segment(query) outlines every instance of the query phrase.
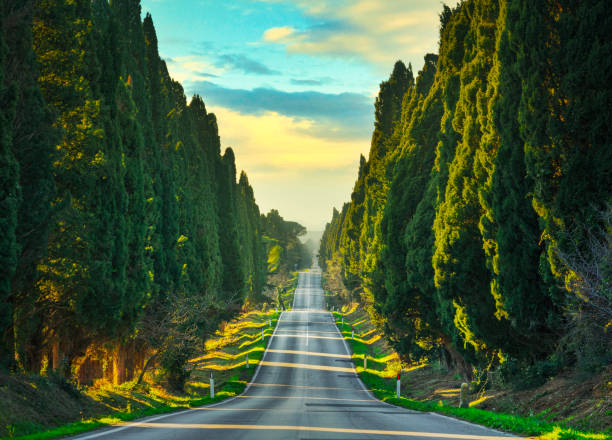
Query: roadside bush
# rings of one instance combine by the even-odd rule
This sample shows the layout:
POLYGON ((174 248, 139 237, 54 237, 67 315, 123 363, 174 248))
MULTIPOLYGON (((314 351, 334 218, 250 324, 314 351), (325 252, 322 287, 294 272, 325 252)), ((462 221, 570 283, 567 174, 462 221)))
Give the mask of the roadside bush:
POLYGON ((514 389, 521 390, 533 388, 543 385, 549 378, 554 376, 559 373, 566 364, 566 358, 559 354, 554 354, 548 358, 531 364, 527 364, 511 357, 500 367, 500 374, 503 382, 513 387, 514 389))
POLYGON ((48 382, 55 385, 62 390, 72 397, 77 398, 83 397, 81 393, 73 382, 72 382, 64 376, 54 371, 47 372, 46 378, 48 382))
POLYGON ((162 376, 167 382, 170 388, 177 391, 183 391, 186 382, 190 375, 190 372, 187 367, 187 363, 189 358, 189 352, 181 350, 176 347, 172 347, 164 352, 163 353, 160 359, 160 365, 162 369, 162 376))

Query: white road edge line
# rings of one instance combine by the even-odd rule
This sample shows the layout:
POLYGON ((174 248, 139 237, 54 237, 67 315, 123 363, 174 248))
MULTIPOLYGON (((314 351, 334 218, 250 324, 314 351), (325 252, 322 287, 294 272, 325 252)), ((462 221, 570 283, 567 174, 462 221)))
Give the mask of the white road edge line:
MULTIPOLYGON (((459 419, 434 412, 427 412, 422 414, 427 414, 436 416, 451 420, 482 429, 498 433, 511 438, 523 438, 508 433, 460 419, 459 419)), ((365 385, 359 376, 354 367, 353 368, 354 373, 361 387, 368 395, 370 399, 385 405, 398 409, 406 411, 414 411, 403 407, 394 405, 376 398, 372 392, 365 385)), ((330 312, 332 322, 336 330, 341 337, 348 355, 352 357, 352 352, 350 351, 346 340, 338 328, 334 318, 333 313, 330 312)))
POLYGON ((285 311, 282 311, 275 328, 269 340, 260 362, 251 380, 247 385, 243 392, 236 396, 219 402, 177 412, 149 418, 123 426, 115 428, 110 428, 106 431, 98 433, 82 436, 66 437, 76 440, 88 440, 112 434, 128 429, 137 427, 143 424, 196 411, 200 410, 202 408, 208 408, 217 406, 228 403, 240 397, 246 393, 254 382, 260 370, 266 355, 281 321, 285 311))

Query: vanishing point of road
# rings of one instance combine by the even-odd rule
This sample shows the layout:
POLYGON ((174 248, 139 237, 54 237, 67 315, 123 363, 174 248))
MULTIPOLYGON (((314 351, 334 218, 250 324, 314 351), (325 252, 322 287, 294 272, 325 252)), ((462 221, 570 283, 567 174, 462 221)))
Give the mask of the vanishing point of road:
POLYGON ((325 310, 325 300, 321 285, 321 272, 316 263, 310 271, 300 273, 292 310, 283 312, 256 373, 243 394, 219 403, 166 415, 151 417, 117 427, 112 427, 75 437, 80 440, 93 439, 157 440, 176 439, 188 440, 197 439, 330 439, 425 439, 502 440, 510 435, 436 414, 412 411, 390 405, 375 399, 358 378, 355 372, 347 346, 329 312, 325 310))

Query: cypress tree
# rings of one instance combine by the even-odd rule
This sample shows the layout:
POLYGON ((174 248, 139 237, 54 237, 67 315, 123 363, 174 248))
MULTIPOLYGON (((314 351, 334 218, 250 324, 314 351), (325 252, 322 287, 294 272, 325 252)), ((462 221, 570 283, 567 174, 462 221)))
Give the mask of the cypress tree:
POLYGON ((197 94, 192 100, 189 106, 193 127, 197 141, 197 149, 194 153, 197 161, 197 170, 193 180, 198 186, 198 191, 195 195, 199 208, 195 220, 198 225, 195 239, 198 244, 198 254, 201 261, 201 270, 204 271, 203 286, 204 291, 211 292, 216 292, 220 288, 222 270, 218 236, 219 230, 216 202, 216 188, 214 180, 214 173, 217 159, 211 152, 211 130, 217 128, 209 125, 209 118, 203 100, 197 94))
POLYGON ((19 184, 22 196, 20 202, 17 220, 16 237, 18 244, 17 267, 11 280, 11 299, 13 310, 13 328, 9 331, 15 338, 16 357, 20 367, 30 370, 38 361, 37 353, 40 349, 40 339, 35 335, 41 324, 41 316, 33 312, 37 298, 35 287, 39 277, 37 266, 44 254, 53 210, 51 204, 55 189, 52 172, 52 165, 55 158, 55 145, 58 140, 58 132, 52 128, 52 114, 46 106, 37 82, 39 71, 32 45, 33 1, 5 0, 3 14, 7 18, 4 31, 5 39, 8 48, 5 66, 5 83, 14 85, 16 93, 15 115, 12 121, 12 152, 19 164, 19 184))
POLYGON ((12 328, 13 312, 10 281, 17 265, 18 245, 16 234, 18 214, 21 196, 21 190, 19 184, 19 165, 12 152, 12 122, 15 114, 16 98, 15 87, 5 85, 5 63, 7 47, 4 42, 4 5, 0 1, 0 171, 0 228, 2 232, 0 242, 0 368, 10 367, 14 360, 14 349, 12 343, 12 328))
MULTIPOLYGON (((106 153, 100 146, 104 135, 103 124, 100 120, 100 103, 89 84, 96 84, 100 72, 92 45, 92 29, 89 1, 66 2, 59 0, 41 0, 36 2, 33 28, 34 48, 40 63, 41 71, 38 81, 46 101, 57 113, 54 125, 64 131, 57 147, 58 157, 53 166, 58 195, 54 202, 57 212, 50 235, 47 257, 40 266, 43 278, 39 284, 47 307, 45 318, 54 350, 53 368, 58 368, 63 354, 70 360, 86 342, 87 332, 78 323, 96 325, 101 321, 88 322, 88 304, 99 295, 106 295, 111 282, 113 244, 109 242, 109 229, 105 224, 108 218, 104 211, 102 192, 109 172, 106 153)), ((98 310, 93 320, 104 317, 105 310, 98 310)))
POLYGON ((364 289, 363 295, 370 303, 374 301, 372 289, 383 281, 381 271, 377 271, 378 259, 383 243, 380 224, 390 179, 388 173, 389 163, 400 145, 402 106, 405 97, 414 86, 414 80, 411 66, 406 67, 403 62, 397 61, 389 80, 380 84, 380 91, 375 103, 375 126, 368 161, 368 173, 366 180, 364 202, 364 217, 359 236, 360 259, 359 263, 364 289))
POLYGON ((540 232, 536 214, 532 207, 530 195, 534 183, 526 174, 524 152, 518 124, 518 108, 521 97, 521 81, 516 68, 516 56, 511 47, 508 26, 517 18, 515 5, 509 12, 506 4, 502 3, 498 24, 498 34, 493 68, 489 80, 487 125, 481 143, 481 148, 477 156, 477 173, 484 175, 479 197, 483 211, 480 224, 489 269, 492 273, 491 292, 496 304, 495 316, 499 320, 508 320, 511 325, 505 339, 499 345, 504 351, 516 358, 548 355, 556 341, 556 333, 551 327, 559 314, 549 293, 555 286, 548 286, 540 273, 539 262, 544 250, 538 244, 540 232))
POLYGON ((240 251, 238 228, 238 218, 236 196, 236 177, 235 158, 232 148, 227 148, 220 161, 218 161, 216 174, 218 185, 217 201, 219 224, 219 244, 223 265, 222 285, 221 286, 222 292, 234 302, 240 301, 245 296, 245 274, 243 270, 243 263, 240 251))
POLYGON ((360 265, 360 258, 359 237, 362 225, 364 213, 363 203, 365 199, 366 184, 365 180, 368 173, 368 163, 364 157, 360 155, 360 160, 358 176, 351 195, 351 200, 344 218, 340 240, 341 244, 340 246, 343 260, 343 276, 344 282, 349 290, 355 289, 360 283, 361 268, 360 265))
POLYGON ((436 70, 437 56, 427 55, 424 67, 417 78, 416 84, 405 104, 403 117, 404 127, 401 156, 395 161, 393 177, 390 187, 382 221, 382 233, 385 245, 381 254, 380 271, 384 273, 384 281, 374 290, 382 315, 386 317, 385 330, 388 337, 404 357, 418 359, 430 350, 434 349, 439 335, 439 327, 434 302, 431 263, 431 253, 433 246, 433 235, 431 231, 433 220, 433 200, 429 199, 428 209, 423 213, 423 198, 431 197, 433 185, 428 184, 433 166, 441 116, 443 111, 439 84, 431 90, 436 70), (417 236, 410 235, 417 226, 422 226, 417 236))

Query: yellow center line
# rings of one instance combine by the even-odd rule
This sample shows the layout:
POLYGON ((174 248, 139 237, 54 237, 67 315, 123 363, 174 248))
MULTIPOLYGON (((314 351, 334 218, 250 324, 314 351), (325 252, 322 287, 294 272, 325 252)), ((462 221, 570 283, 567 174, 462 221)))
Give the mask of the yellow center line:
POLYGON ((268 353, 291 354, 296 354, 300 355, 301 354, 309 356, 329 357, 332 358, 342 358, 351 359, 351 356, 343 354, 328 353, 316 352, 312 352, 296 350, 288 350, 268 349, 268 353))
POLYGON ((353 368, 330 366, 321 365, 298 363, 279 362, 269 361, 262 361, 259 365, 266 366, 284 367, 291 368, 298 368, 314 370, 324 371, 345 372, 352 373, 355 371, 353 368))
MULTIPOLYGON (((467 440, 491 440, 508 439, 508 436, 493 436, 461 434, 407 431, 369 429, 343 428, 327 427, 305 426, 281 425, 262 425, 240 424, 190 424, 142 422, 137 426, 147 428, 176 429, 208 429, 231 430, 261 430, 284 431, 295 431, 318 432, 359 434, 368 435, 400 436, 411 437, 443 438, 467 440)), ((121 425, 129 425, 127 422, 121 425)))
MULTIPOLYGON (((316 335, 314 336, 310 336, 310 338, 320 339, 341 340, 344 338, 337 337, 325 336, 320 336, 316 335)), ((275 337, 289 337, 302 338, 303 336, 304 335, 294 334, 276 334, 275 337)))
POLYGON ((297 329, 285 329, 283 330, 288 331, 300 334, 312 333, 323 334, 337 334, 337 332, 333 331, 320 331, 308 330, 308 331, 297 329))
POLYGON ((283 387, 303 389, 322 390, 347 390, 357 392, 369 392, 366 390, 358 389, 342 387, 325 387, 309 386, 305 386, 286 384, 276 384, 254 383, 249 383, 248 385, 256 387, 283 387))
POLYGON ((223 408, 217 407, 213 408, 205 407, 198 408, 194 408, 191 410, 198 411, 255 411, 277 412, 284 413, 290 413, 295 414, 295 410, 291 409, 266 408, 223 408))
POLYGON ((357 402, 373 402, 377 403, 377 401, 370 399, 358 399, 336 398, 309 396, 256 396, 239 395, 241 396, 236 396, 237 398, 250 399, 291 399, 314 400, 336 401, 357 402))

